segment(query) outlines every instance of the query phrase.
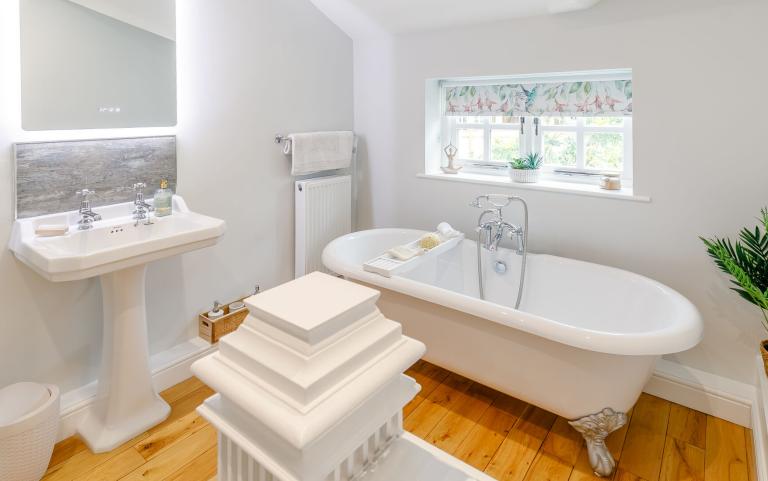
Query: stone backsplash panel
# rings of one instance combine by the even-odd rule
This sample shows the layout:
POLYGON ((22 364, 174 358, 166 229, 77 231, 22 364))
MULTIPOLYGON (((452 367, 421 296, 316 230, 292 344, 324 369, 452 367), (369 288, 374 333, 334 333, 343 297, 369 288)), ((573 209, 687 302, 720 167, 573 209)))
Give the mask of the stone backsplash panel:
POLYGON ((159 186, 161 179, 168 179, 171 189, 176 190, 177 172, 176 140, 174 136, 136 138, 28 143, 15 144, 15 172, 16 216, 22 218, 78 210, 80 200, 75 192, 87 186, 96 192, 91 199, 93 207, 132 201, 135 197, 132 188, 134 183, 143 182, 147 184, 146 194, 149 198, 159 186))

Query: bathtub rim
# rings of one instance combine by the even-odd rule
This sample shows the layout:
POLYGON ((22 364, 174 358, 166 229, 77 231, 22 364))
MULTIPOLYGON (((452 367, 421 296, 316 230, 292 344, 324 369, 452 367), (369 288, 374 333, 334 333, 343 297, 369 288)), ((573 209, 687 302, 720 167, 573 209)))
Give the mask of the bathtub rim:
MULTIPOLYGON (((380 234, 413 234, 415 239, 427 232, 415 229, 391 228, 381 228, 355 232, 338 238, 327 245, 323 252, 322 261, 327 268, 340 275, 479 317, 516 329, 573 347, 608 354, 642 356, 665 355, 685 351, 696 346, 703 338, 703 324, 699 312, 689 300, 668 286, 642 275, 614 267, 546 254, 535 255, 562 258, 572 262, 595 265, 641 279, 652 284, 679 302, 680 319, 676 319, 670 326, 652 331, 627 333, 603 331, 574 326, 502 305, 399 276, 389 278, 364 271, 361 265, 355 265, 335 254, 335 250, 341 244, 354 238, 380 234)), ((465 242, 476 242, 466 238, 465 242)))

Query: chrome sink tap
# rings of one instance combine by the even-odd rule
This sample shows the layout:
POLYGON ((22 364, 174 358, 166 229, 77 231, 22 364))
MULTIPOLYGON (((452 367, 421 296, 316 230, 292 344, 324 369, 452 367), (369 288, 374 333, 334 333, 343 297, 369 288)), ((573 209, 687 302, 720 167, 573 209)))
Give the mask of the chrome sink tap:
POLYGON ((144 219, 144 225, 150 225, 154 223, 151 220, 151 213, 155 209, 145 201, 144 189, 146 188, 146 183, 134 183, 133 188, 136 194, 134 202, 134 206, 133 217, 136 221, 134 226, 138 226, 139 222, 144 219))
POLYGON ((90 196, 96 193, 95 192, 86 188, 76 192, 77 196, 82 197, 80 204, 79 213, 81 217, 78 223, 78 230, 88 230, 92 228, 93 222, 101 220, 101 216, 93 211, 90 205, 90 196))

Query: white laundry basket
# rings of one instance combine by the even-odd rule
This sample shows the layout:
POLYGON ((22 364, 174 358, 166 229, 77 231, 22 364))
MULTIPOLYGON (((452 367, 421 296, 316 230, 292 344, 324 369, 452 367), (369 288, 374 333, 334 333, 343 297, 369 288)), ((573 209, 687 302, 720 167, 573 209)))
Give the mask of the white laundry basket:
POLYGON ((56 386, 31 383, 19 383, 0 389, 0 481, 39 481, 44 474, 50 460, 58 429, 59 417, 60 391, 56 386))

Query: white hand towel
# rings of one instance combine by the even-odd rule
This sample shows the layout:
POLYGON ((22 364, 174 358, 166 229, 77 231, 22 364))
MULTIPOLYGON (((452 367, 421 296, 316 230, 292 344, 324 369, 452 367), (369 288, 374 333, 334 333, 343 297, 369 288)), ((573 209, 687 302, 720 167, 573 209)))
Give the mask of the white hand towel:
POLYGON ((347 168, 351 165, 354 143, 354 133, 350 131, 342 131, 338 132, 322 132, 295 134, 289 136, 293 155, 292 170, 292 175, 301 175, 330 170, 347 168))

